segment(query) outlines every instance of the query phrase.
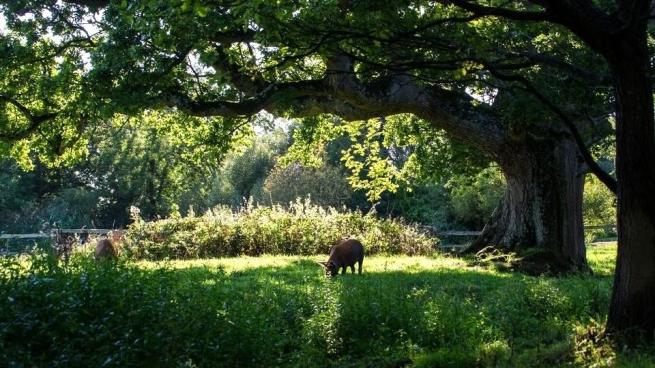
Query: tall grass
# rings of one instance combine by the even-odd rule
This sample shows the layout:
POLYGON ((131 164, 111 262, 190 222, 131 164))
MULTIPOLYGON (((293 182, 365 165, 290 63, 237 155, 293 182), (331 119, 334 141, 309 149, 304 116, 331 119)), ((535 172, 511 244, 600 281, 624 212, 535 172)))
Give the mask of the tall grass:
POLYGON ((606 317, 611 281, 610 252, 591 250, 591 258, 596 275, 559 278, 533 277, 470 266, 467 260, 448 257, 368 257, 364 264, 364 274, 326 279, 315 261, 320 257, 274 256, 162 262, 122 262, 116 265, 96 264, 78 253, 65 268, 58 265, 40 254, 31 259, 1 259, 0 272, 0 362, 6 366, 62 366, 263 367, 395 367, 411 361, 416 367, 469 367, 644 366, 653 365, 652 347, 630 353, 603 341, 597 331, 606 317))
POLYGON ((184 218, 173 218, 150 222, 137 221, 127 230, 125 249, 127 255, 135 259, 187 259, 244 255, 255 256, 264 254, 279 255, 307 255, 328 253, 331 246, 344 237, 355 237, 365 245, 367 254, 391 254, 424 255, 434 251, 438 240, 424 234, 415 227, 397 220, 381 219, 371 215, 363 216, 357 212, 320 207, 307 200, 298 199, 287 208, 279 206, 258 206, 250 205, 236 212, 227 207, 218 207, 202 216, 191 215, 184 218))

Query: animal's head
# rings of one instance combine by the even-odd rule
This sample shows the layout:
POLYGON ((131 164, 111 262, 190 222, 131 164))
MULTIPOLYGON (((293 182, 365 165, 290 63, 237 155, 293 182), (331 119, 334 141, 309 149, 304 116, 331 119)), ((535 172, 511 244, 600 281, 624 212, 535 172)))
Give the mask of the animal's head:
POLYGON ((338 271, 338 269, 335 263, 331 261, 326 261, 328 262, 318 262, 323 266, 325 273, 326 276, 331 277, 337 275, 338 271))

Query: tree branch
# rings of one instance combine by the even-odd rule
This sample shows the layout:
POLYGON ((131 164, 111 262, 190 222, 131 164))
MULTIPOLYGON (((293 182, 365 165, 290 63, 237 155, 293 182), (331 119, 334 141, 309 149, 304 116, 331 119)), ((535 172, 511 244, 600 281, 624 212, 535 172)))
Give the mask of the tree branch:
POLYGON ((525 91, 531 94, 555 114, 564 124, 572 136, 578 148, 579 153, 583 158, 585 162, 589 167, 591 172, 611 191, 616 195, 617 189, 617 181, 600 167, 591 154, 575 123, 560 109, 545 96, 536 89, 528 80, 521 76, 504 74, 487 65, 488 70, 495 76, 500 79, 508 81, 514 81, 523 85, 525 91))
POLYGON ((93 11, 96 11, 109 5, 110 1, 111 0, 63 0, 63 2, 78 5, 89 7, 88 8, 93 11))
POLYGON ((29 137, 42 123, 55 118, 59 114, 55 113, 46 113, 38 115, 34 115, 28 108, 15 99, 5 94, 0 94, 0 101, 13 105, 29 122, 28 126, 17 132, 4 132, 0 133, 0 139, 11 142, 29 137))
POLYGON ((566 61, 550 55, 535 53, 529 53, 525 55, 528 59, 535 61, 537 63, 555 68, 563 71, 570 75, 571 75, 580 80, 584 81, 588 84, 594 86, 604 86, 611 87, 612 81, 609 75, 593 73, 581 68, 566 62, 566 61))
POLYGON ((483 106, 474 107, 470 97, 465 94, 436 87, 428 89, 417 86, 410 76, 405 74, 397 74, 384 76, 367 83, 362 83, 354 76, 352 59, 341 52, 327 61, 327 70, 324 79, 271 84, 252 97, 238 101, 225 101, 221 100, 203 101, 195 99, 183 93, 181 88, 174 88, 163 94, 152 99, 149 107, 175 107, 191 115, 207 116, 245 117, 263 110, 279 115, 294 117, 299 117, 323 113, 335 114, 347 120, 358 120, 402 113, 412 113, 430 122, 435 128, 448 130, 449 134, 473 145, 490 154, 498 150, 504 136, 504 128, 491 111, 485 111, 483 106))
POLYGON ((247 43, 249 42, 253 42, 256 34, 255 31, 250 30, 240 31, 230 31, 218 32, 210 36, 211 41, 217 42, 226 45, 241 42, 247 43))
POLYGON ((439 0, 439 2, 445 5, 452 4, 471 12, 478 16, 496 16, 519 21, 553 21, 553 16, 547 11, 520 11, 499 7, 493 7, 485 6, 466 0, 439 0))
POLYGON ((257 92, 265 87, 265 83, 261 75, 248 75, 241 72, 241 66, 230 61, 227 54, 222 47, 218 46, 214 48, 218 56, 212 66, 213 66, 215 70, 223 73, 227 76, 232 84, 243 92, 250 94, 256 94, 257 92))

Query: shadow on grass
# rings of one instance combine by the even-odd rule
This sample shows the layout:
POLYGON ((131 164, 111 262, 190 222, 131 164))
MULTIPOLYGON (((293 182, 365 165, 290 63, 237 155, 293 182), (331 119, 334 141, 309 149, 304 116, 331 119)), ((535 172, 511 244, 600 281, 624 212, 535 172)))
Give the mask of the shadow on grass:
POLYGON ((220 266, 171 267, 164 264, 154 268, 140 268, 130 264, 102 268, 92 263, 73 264, 68 271, 44 271, 4 280, 0 298, 0 359, 26 365, 137 365, 145 363, 161 366, 396 366, 410 359, 423 366, 549 366, 570 364, 574 353, 573 332, 576 325, 604 319, 609 298, 609 279, 594 277, 537 278, 465 268, 386 270, 378 264, 364 269, 364 274, 325 278, 319 265, 309 259, 295 259, 282 264, 231 270, 220 266))

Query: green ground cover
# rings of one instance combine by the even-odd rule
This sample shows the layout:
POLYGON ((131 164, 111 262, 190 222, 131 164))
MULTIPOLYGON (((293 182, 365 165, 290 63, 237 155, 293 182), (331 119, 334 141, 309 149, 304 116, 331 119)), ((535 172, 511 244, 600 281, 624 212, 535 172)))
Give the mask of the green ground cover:
POLYGON ((125 261, 113 266, 97 265, 84 255, 76 255, 67 267, 57 267, 44 255, 27 260, 2 259, 0 274, 0 364, 8 366, 213 366, 392 367, 410 363, 417 367, 456 367, 647 366, 655 364, 650 346, 628 351, 602 338, 600 332, 608 310, 615 246, 589 247, 589 256, 595 275, 561 277, 534 277, 475 266, 469 260, 442 255, 416 257, 400 256, 375 256, 364 259, 364 274, 326 279, 316 261, 325 257, 269 256, 159 262, 125 261))

